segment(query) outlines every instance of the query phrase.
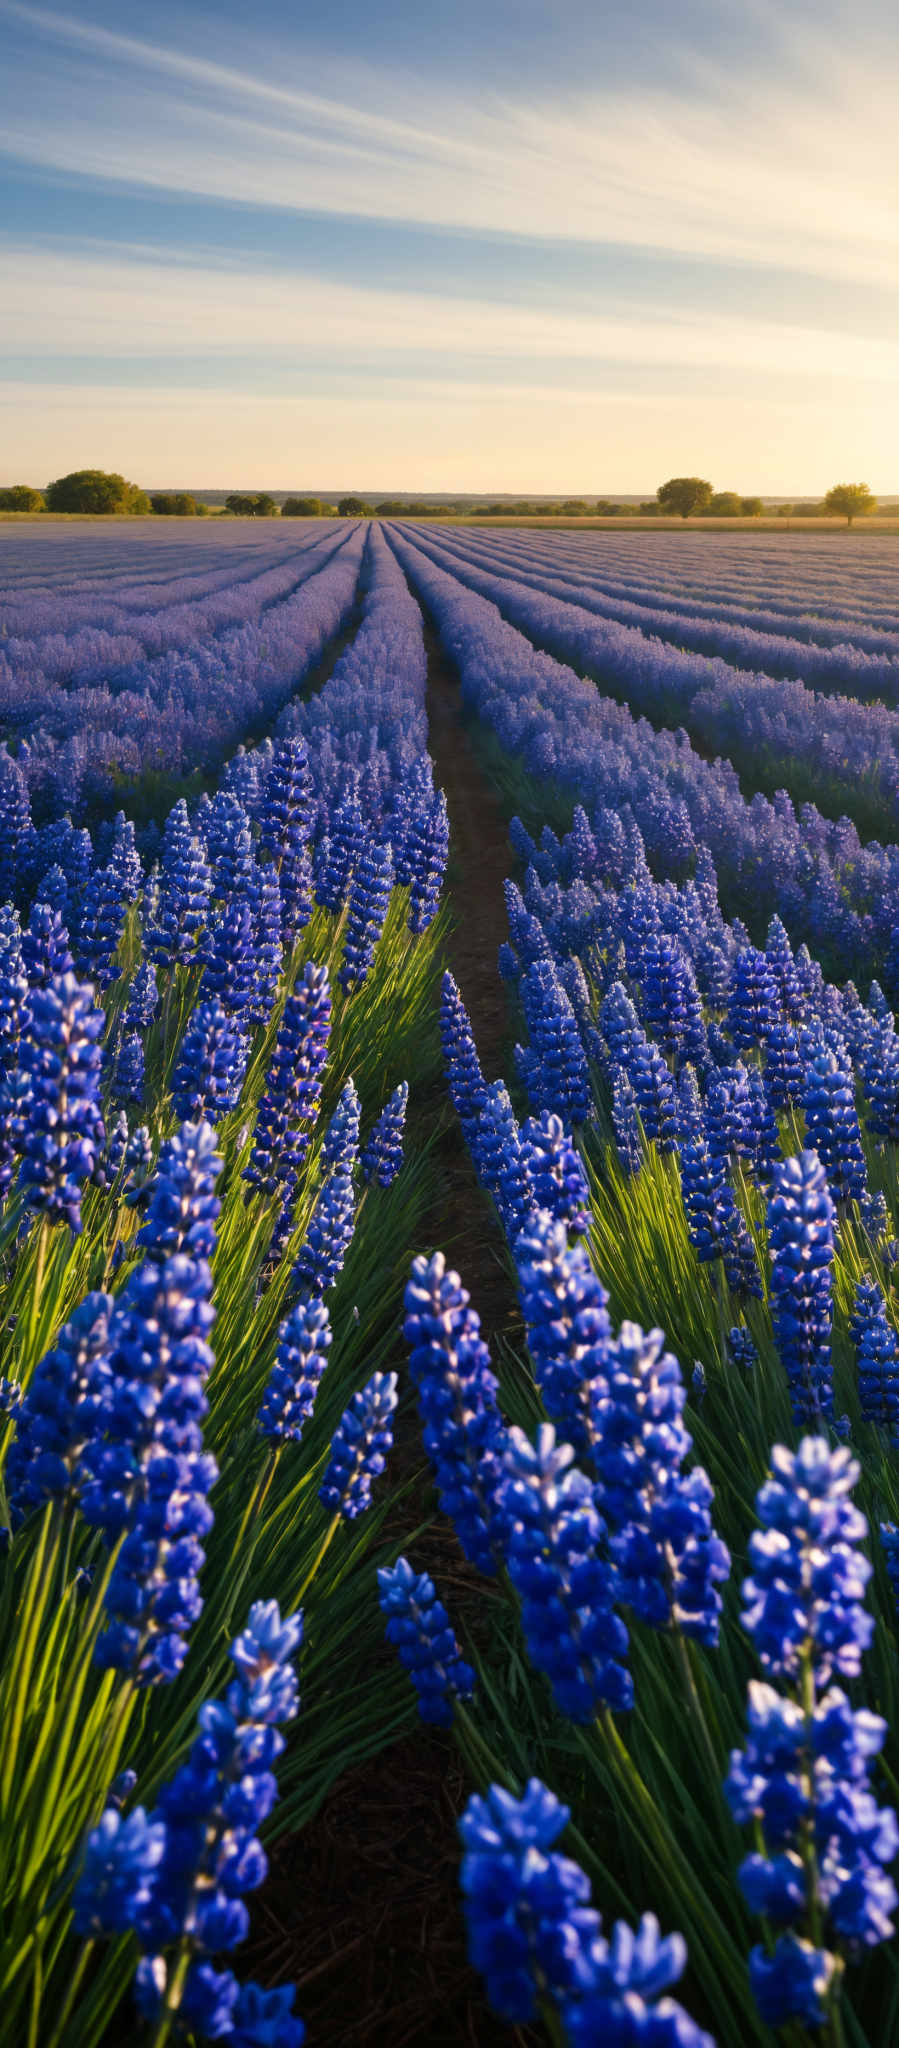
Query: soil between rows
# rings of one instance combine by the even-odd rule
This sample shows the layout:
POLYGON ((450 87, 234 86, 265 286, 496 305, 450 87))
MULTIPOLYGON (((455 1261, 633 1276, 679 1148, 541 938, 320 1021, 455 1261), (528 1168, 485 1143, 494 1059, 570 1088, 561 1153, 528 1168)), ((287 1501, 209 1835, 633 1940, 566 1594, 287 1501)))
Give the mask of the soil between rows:
MULTIPOLYGON (((468 1964, 458 1881, 458 1819, 472 1788, 450 1739, 424 1726, 344 1777, 302 1836, 276 1845, 269 1879, 255 1907, 251 1966, 263 1983, 293 1978, 310 2048, 425 2048, 524 2048, 540 2036, 499 2023, 486 2006, 480 1980, 468 1964)), ((509 866, 507 821, 500 799, 486 777, 463 725, 458 678, 427 624, 429 743, 437 784, 445 789, 450 817, 449 899, 453 918, 447 958, 470 1014, 486 1079, 509 1070, 510 1032, 504 984, 497 970, 497 949, 507 934, 503 882, 509 866)), ((415 1127, 428 1136, 440 1124, 434 1197, 421 1249, 443 1249, 468 1286, 488 1341, 518 1329, 517 1305, 498 1221, 478 1182, 442 1083, 415 1107, 415 1127)), ((477 1604, 476 1576, 467 1567, 449 1526, 438 1522, 414 1562, 433 1573, 457 1620, 467 1597, 477 1604)), ((415 1422, 396 1447, 400 1462, 421 1457, 415 1422)))

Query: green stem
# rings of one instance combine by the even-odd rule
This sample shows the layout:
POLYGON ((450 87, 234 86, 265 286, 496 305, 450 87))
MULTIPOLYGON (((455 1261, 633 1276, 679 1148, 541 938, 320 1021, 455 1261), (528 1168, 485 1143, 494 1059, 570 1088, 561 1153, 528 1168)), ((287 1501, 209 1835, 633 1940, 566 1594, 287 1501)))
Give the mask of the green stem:
POLYGON ((691 1712, 710 1770, 710 1783, 715 1786, 720 1782, 723 1774, 720 1759, 716 1753, 701 1702, 691 1659, 689 1646, 680 1627, 676 1625, 672 1632, 677 1656, 691 1712))
POLYGON ((59 2048, 63 2040, 63 2034, 80 1988, 81 1982, 95 1946, 93 1939, 88 1939, 82 1943, 78 1958, 71 1975, 66 1993, 52 2032, 44 2043, 42 2048, 59 2048))
POLYGON ((182 1939, 169 1978, 162 2008, 151 2039, 150 2048, 163 2048, 170 2035, 173 2021, 180 2006, 191 1958, 191 1948, 188 1939, 182 1939))
POLYGON ((307 1590, 325 1557, 341 1520, 341 1516, 339 1512, 332 1517, 324 1537, 303 1580, 296 1597, 296 1606, 300 1605, 307 1590))
POLYGON ((52 1578, 59 1535, 60 1511, 57 1503, 49 1503, 42 1518, 37 1547, 29 1568, 20 1611, 24 1618, 20 1653, 9 1676, 12 1694, 12 1715, 4 1736, 2 1774, 0 1778, 0 1806, 5 1815, 8 1811, 26 1707, 31 1691, 31 1677, 38 1640, 52 1578))

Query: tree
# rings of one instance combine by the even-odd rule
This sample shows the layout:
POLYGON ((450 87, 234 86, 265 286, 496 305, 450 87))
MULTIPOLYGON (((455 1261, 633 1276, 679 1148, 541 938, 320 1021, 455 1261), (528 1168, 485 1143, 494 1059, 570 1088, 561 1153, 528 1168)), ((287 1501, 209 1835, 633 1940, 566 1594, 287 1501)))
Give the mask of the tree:
POLYGON ((579 499, 570 499, 563 502, 559 509, 564 516, 582 516, 589 515, 591 509, 587 501, 579 499))
POLYGON ((595 516, 606 517, 614 517, 621 516, 623 508, 618 503, 604 499, 598 499, 595 506, 595 516))
POLYGON ((45 493, 47 509, 55 512, 140 515, 149 513, 151 509, 149 497, 139 487, 127 481, 119 473, 108 473, 98 470, 84 470, 71 473, 49 484, 45 493))
POLYGON ((764 507, 762 499, 756 495, 740 498, 740 509, 742 517, 757 517, 763 515, 764 507))
POLYGON ((338 516, 356 518, 366 516, 371 516, 371 509, 359 496, 351 495, 341 499, 338 504, 338 516))
POLYGON ((236 516, 270 517, 279 514, 276 500, 269 493, 233 493, 226 496, 225 509, 236 516))
POLYGON ((660 508, 658 499, 650 501, 642 501, 637 508, 638 515, 642 517, 654 517, 658 515, 660 508))
POLYGON ((690 516, 708 510, 712 499, 712 488, 710 482, 697 477, 679 477, 670 479, 657 489, 657 497, 660 508, 664 511, 678 514, 685 520, 690 516))
POLYGON ((824 500, 824 510, 828 512, 846 516, 848 525, 851 526, 854 517, 871 513, 876 509, 877 501, 865 483, 839 484, 831 488, 827 493, 824 500))
POLYGON ((311 497, 300 497, 290 496, 284 502, 281 509, 281 517, 321 517, 323 510, 321 499, 311 497))
POLYGON ((38 512, 45 509, 45 500, 42 492, 24 484, 19 484, 0 489, 0 511, 38 512))
POLYGON ((153 513, 160 516, 196 516, 198 511, 197 502, 191 494, 183 492, 151 493, 150 502, 153 513))
POLYGON ((729 491, 725 491, 712 494, 707 510, 710 515, 716 517, 740 517, 742 510, 742 501, 737 493, 729 491))

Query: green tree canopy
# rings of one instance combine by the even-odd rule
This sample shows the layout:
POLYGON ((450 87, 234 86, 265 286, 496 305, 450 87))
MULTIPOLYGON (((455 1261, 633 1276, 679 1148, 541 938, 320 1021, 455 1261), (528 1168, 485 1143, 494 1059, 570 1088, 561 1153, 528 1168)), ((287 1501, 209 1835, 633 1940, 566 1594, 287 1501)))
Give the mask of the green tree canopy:
POLYGON ((764 507, 761 497, 752 495, 747 497, 742 497, 740 501, 740 509, 743 517, 757 517, 763 515, 764 507))
POLYGON ((601 517, 616 517, 622 515, 624 508, 617 502, 604 499, 597 499, 595 506, 595 515, 601 517))
POLYGON ((278 505, 273 496, 267 493, 232 493, 225 499, 225 509, 237 516, 270 517, 278 515, 278 505))
POLYGON ((742 510, 742 500, 737 493, 730 491, 723 491, 712 494, 707 510, 710 515, 716 517, 740 517, 742 510))
POLYGON ((281 517, 318 517, 322 516, 323 507, 320 499, 312 497, 288 496, 281 507, 281 517))
POLYGON ((866 483, 839 484, 831 488, 827 493, 824 500, 824 508, 826 512, 838 514, 847 518, 847 522, 851 526, 854 517, 872 513, 876 508, 877 502, 866 483))
POLYGON ((198 511, 197 502, 191 494, 185 492, 151 493, 150 502, 153 513, 162 516, 196 516, 198 511))
POLYGON ((19 484, 0 489, 0 510, 27 512, 38 512, 45 509, 45 500, 42 492, 26 484, 19 484))
POLYGON ((146 493, 117 473, 109 473, 98 470, 80 470, 49 483, 45 495, 48 510, 59 512, 105 514, 145 514, 150 512, 150 500, 146 493))
POLYGON ((372 508, 365 503, 360 497, 353 495, 342 497, 338 504, 338 514, 342 517, 356 517, 371 516, 372 508))
POLYGON ((678 477, 670 479, 658 488, 657 495, 659 506, 663 511, 677 514, 686 520, 689 516, 708 511, 712 498, 712 486, 708 481, 697 477, 678 477))

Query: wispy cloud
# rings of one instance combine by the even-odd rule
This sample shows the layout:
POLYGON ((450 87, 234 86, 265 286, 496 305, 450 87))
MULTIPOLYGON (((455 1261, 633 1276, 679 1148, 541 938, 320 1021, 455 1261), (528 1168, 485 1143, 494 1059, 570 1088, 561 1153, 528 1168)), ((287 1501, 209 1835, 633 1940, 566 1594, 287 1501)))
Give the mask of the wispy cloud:
POLYGON ((409 0, 374 10, 355 0, 314 12, 218 0, 215 19, 162 0, 136 34, 90 0, 76 14, 31 0, 0 0, 0 124, 7 161, 16 160, 18 223, 0 221, 0 396, 6 462, 30 470, 104 458, 152 479, 319 481, 490 487, 626 488, 685 463, 747 488, 818 489, 832 468, 866 469, 883 490, 899 481, 899 218, 891 194, 899 32, 886 0, 857 0, 849 37, 842 0, 749 0, 737 11, 708 0, 645 0, 629 12, 598 0, 460 0, 439 16, 409 0))
POLYGON ((880 277, 899 257, 899 221, 884 171, 894 150, 896 50, 879 30, 854 57, 822 16, 814 35, 761 4, 754 10, 766 37, 766 65, 740 75, 700 58, 679 67, 667 86, 596 81, 510 95, 478 85, 462 94, 432 76, 423 97, 420 81, 396 68, 349 62, 353 97, 328 92, 328 65, 320 88, 286 26, 281 80, 260 74, 249 39, 245 71, 167 44, 112 32, 76 18, 6 1, 6 14, 40 29, 45 81, 43 104, 25 102, 10 75, 5 123, 8 149, 33 161, 84 174, 252 203, 516 234, 627 242, 851 277, 880 277), (64 77, 65 118, 54 81, 64 77), (410 118, 409 108, 425 103, 426 118, 410 118))
POLYGON ((899 340, 785 322, 623 305, 587 308, 510 305, 496 296, 438 298, 433 291, 392 290, 282 271, 242 273, 237 265, 196 265, 183 256, 105 255, 8 247, 4 257, 4 286, 0 307, 0 353, 58 356, 61 346, 74 355, 169 360, 185 355, 246 355, 261 373, 267 360, 330 358, 377 367, 380 359, 403 359, 410 374, 427 376, 429 359, 453 357, 461 376, 471 364, 493 363, 544 384, 568 364, 651 366, 661 369, 713 369, 800 381, 821 377, 839 384, 899 382, 899 340))

